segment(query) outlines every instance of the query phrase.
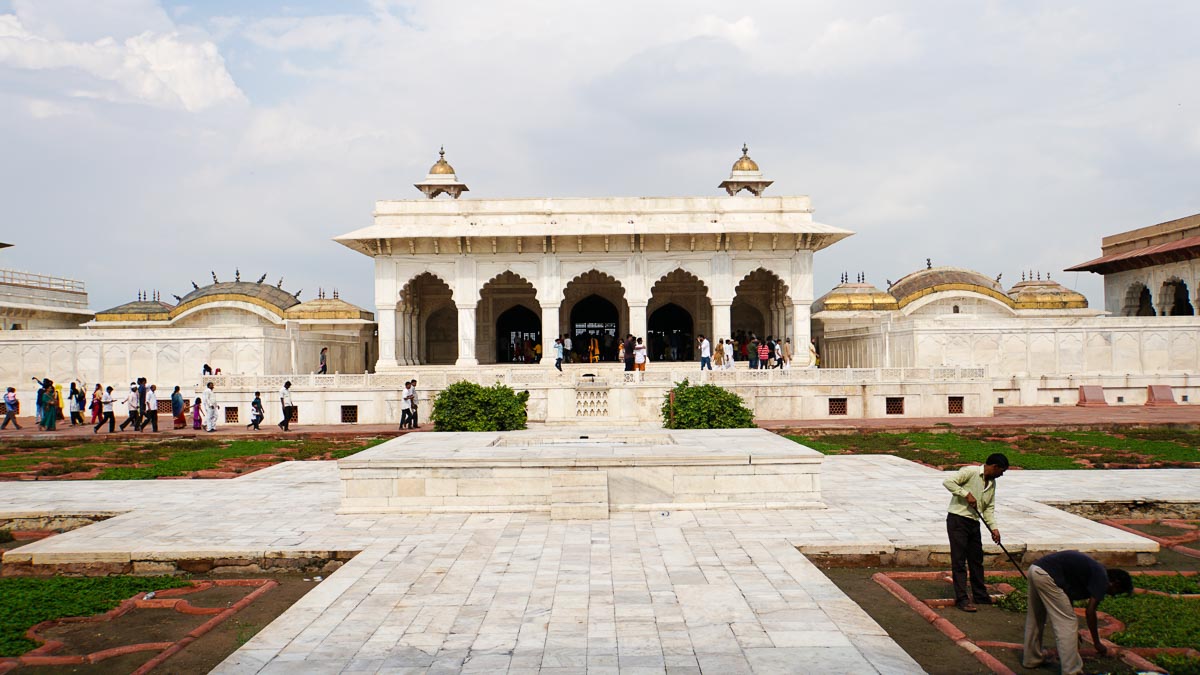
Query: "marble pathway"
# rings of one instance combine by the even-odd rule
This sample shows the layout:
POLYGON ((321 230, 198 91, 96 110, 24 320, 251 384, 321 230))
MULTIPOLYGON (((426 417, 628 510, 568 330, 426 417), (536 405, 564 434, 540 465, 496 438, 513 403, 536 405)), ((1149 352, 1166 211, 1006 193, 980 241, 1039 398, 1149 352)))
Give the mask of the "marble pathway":
MULTIPOLYGON (((826 509, 806 511, 707 511, 615 514, 609 521, 552 521, 542 514, 337 516, 337 470, 332 462, 290 462, 231 481, 52 482, 0 484, 0 519, 11 514, 115 512, 123 515, 9 552, 5 558, 41 561, 136 560, 183 555, 260 555, 269 551, 359 550, 359 554, 221 664, 217 672, 531 672, 908 673, 921 669, 864 613, 798 551, 843 553, 945 548, 942 473, 889 456, 827 457, 822 475, 826 509)), ((1153 542, 1046 507, 1041 501, 1160 499, 1197 502, 1198 470, 1144 470, 1099 472, 1012 471, 1002 479, 998 515, 1009 549, 1155 550, 1153 542)))

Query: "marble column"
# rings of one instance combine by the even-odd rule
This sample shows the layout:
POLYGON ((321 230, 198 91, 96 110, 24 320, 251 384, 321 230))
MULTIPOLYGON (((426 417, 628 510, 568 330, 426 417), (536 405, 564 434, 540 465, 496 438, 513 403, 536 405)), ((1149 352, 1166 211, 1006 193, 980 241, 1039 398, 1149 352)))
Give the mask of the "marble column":
POLYGON ((395 350, 397 363, 401 366, 411 365, 410 355, 408 350, 409 322, 408 320, 410 311, 407 307, 403 307, 396 312, 396 321, 397 345, 395 350))
POLYGON ((558 304, 551 305, 541 304, 541 325, 542 355, 541 365, 553 368, 555 361, 555 352, 554 348, 555 340, 559 335, 560 321, 560 309, 558 304))
MULTIPOLYGON (((645 340, 649 338, 646 333, 647 327, 647 303, 637 303, 629 302, 629 328, 628 332, 632 334, 636 337, 641 337, 645 340)), ((624 335, 618 335, 618 338, 624 338, 624 335)))
POLYGON ((376 307, 377 316, 379 355, 375 368, 376 372, 397 369, 399 365, 396 356, 396 311, 394 307, 376 307))
POLYGON ((407 346, 409 360, 411 365, 420 365, 422 361, 420 353, 420 313, 418 309, 413 308, 408 315, 407 346))
POLYGON ((479 365, 475 352, 476 320, 476 305, 456 305, 458 312, 458 357, 455 363, 456 366, 470 366, 479 365))
POLYGON ((811 360, 809 349, 811 337, 811 313, 810 309, 811 303, 805 302, 793 302, 792 327, 793 362, 796 367, 809 367, 814 365, 811 360))
POLYGON ((728 339, 732 337, 731 332, 731 308, 732 300, 715 300, 712 302, 713 324, 713 335, 709 336, 714 344, 716 339, 728 339))

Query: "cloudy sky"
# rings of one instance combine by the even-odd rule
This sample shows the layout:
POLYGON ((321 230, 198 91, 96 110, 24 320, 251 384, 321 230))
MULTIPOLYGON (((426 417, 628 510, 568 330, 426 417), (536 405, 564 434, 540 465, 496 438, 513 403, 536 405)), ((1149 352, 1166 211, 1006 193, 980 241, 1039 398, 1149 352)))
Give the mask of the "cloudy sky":
POLYGON ((419 197, 410 184, 424 176, 440 143, 475 197, 659 195, 715 195, 744 141, 779 193, 812 195, 818 220, 859 233, 817 256, 817 294, 834 285, 842 271, 863 272, 879 287, 925 263, 976 268, 1011 285, 1025 269, 1047 271, 1101 305, 1100 277, 1057 272, 1099 254, 1100 236, 1200 212, 1200 2, 916 2, 529 1, 260 3, 220 0, 192 3, 145 0, 0 0, 0 240, 18 245, 0 254, 0 265, 85 280, 95 310, 132 299, 140 288, 180 294, 211 275, 284 278, 288 290, 339 287, 350 301, 372 306, 372 266, 330 238, 369 224, 374 199, 419 197))

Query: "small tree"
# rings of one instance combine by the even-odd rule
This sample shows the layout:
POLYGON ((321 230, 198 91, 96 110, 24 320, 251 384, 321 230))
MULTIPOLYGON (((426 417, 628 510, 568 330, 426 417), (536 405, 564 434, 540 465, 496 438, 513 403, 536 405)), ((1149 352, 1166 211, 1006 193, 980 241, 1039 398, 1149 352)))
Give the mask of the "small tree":
POLYGON ((449 385, 436 396, 432 415, 435 431, 505 431, 525 428, 527 419, 526 406, 530 394, 526 391, 518 393, 509 387, 499 384, 488 387, 465 381, 460 381, 449 385))
POLYGON ((753 412, 746 407, 740 396, 719 386, 709 384, 693 386, 685 379, 665 395, 661 410, 664 428, 684 429, 754 428, 753 412), (674 393, 673 418, 671 394, 674 393))

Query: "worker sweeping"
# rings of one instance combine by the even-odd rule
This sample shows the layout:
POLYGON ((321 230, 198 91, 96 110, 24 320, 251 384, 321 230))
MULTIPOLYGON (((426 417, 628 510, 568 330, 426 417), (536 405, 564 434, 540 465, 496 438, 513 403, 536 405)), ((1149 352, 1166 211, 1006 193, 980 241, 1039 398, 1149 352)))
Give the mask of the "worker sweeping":
POLYGON ((1068 550, 1047 555, 1034 562, 1028 569, 1028 604, 1022 663, 1026 668, 1037 668, 1046 661, 1041 647, 1044 625, 1048 616, 1054 631, 1061 671, 1065 675, 1075 675, 1083 672, 1083 663, 1078 650, 1078 621, 1072 606, 1072 601, 1089 600, 1085 612, 1086 622, 1098 654, 1105 657, 1107 649, 1100 640, 1097 623, 1097 607, 1104 597, 1118 593, 1131 594, 1133 589, 1131 577, 1126 571, 1118 569, 1106 569, 1101 563, 1078 551, 1068 550))
POLYGON ((1009 459, 1003 453, 992 453, 983 465, 963 467, 942 483, 952 494, 947 514, 947 525, 956 608, 966 612, 977 612, 977 604, 992 604, 984 582, 983 553, 979 524, 980 517, 991 532, 992 541, 998 544, 1002 541, 994 516, 996 481, 1009 467, 1009 459))

